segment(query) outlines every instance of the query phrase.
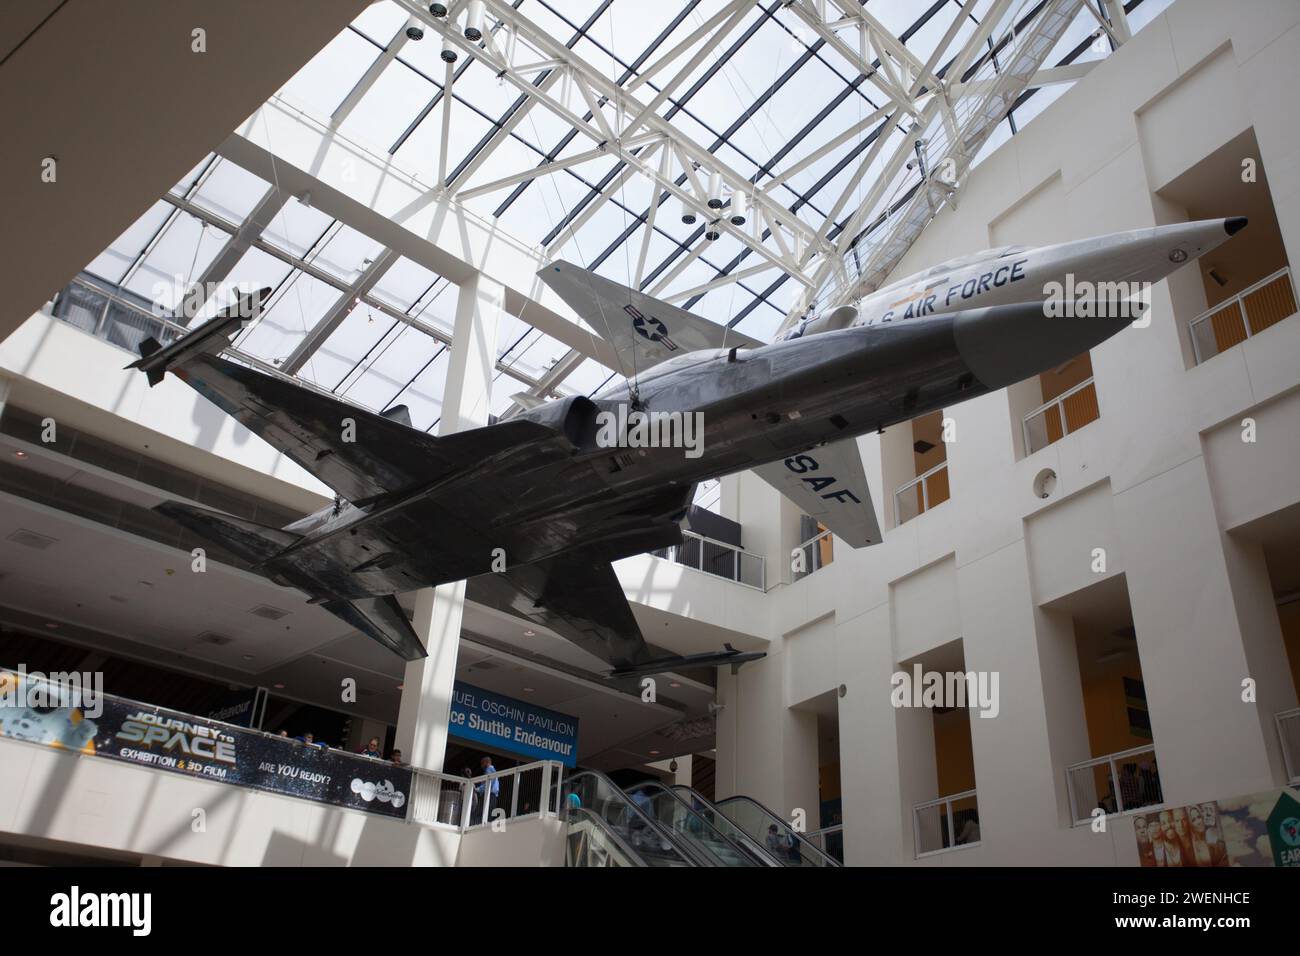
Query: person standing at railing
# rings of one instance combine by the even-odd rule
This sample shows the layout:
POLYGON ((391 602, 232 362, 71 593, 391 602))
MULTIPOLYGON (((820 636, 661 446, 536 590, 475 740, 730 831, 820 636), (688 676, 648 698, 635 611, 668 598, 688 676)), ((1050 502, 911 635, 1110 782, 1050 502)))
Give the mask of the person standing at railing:
MULTIPOLYGON (((500 789, 500 779, 493 776, 488 779, 475 785, 476 801, 477 805, 474 815, 475 823, 482 819, 481 814, 485 795, 487 800, 486 816, 490 818, 492 813, 495 808, 500 789)), ((497 773, 490 756, 484 755, 480 761, 481 775, 491 775, 497 773)))
POLYGON ((379 741, 377 737, 372 737, 359 753, 360 755, 378 759, 382 758, 382 753, 379 741))

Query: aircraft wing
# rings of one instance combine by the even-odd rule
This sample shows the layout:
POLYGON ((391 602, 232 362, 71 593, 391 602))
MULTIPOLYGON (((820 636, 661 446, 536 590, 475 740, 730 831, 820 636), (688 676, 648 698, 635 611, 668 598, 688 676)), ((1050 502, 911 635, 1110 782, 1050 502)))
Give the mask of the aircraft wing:
POLYGON ((803 453, 760 466, 752 470, 805 512, 823 524, 853 548, 881 543, 882 535, 871 498, 856 440, 849 438, 808 450, 803 453))
POLYGON ((504 572, 481 575, 468 581, 467 595, 471 600, 501 608, 549 629, 617 669, 646 662, 652 657, 610 562, 596 551, 588 549, 571 552, 550 559, 514 567, 504 572))
POLYGON ((372 413, 334 397, 226 360, 214 354, 240 323, 236 317, 219 317, 163 349, 150 339, 140 347, 145 357, 132 365, 147 372, 153 385, 168 370, 352 503, 361 503, 388 493, 428 483, 455 470, 477 465, 526 443, 553 436, 548 428, 527 420, 513 420, 440 438, 411 427, 404 405, 394 408, 388 415, 372 413))
POLYGON ((538 277, 549 286, 589 325, 614 348, 623 363, 625 375, 643 371, 667 359, 693 351, 738 347, 753 348, 764 344, 732 329, 717 324, 678 307, 612 281, 561 259, 538 271, 538 277))

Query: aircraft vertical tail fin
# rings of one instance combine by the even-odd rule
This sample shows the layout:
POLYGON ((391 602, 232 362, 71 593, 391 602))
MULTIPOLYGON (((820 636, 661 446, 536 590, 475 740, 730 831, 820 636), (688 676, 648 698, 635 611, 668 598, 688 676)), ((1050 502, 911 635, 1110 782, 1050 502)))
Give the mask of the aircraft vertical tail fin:
POLYGON ((626 374, 644 370, 672 357, 693 351, 735 347, 754 348, 764 344, 750 337, 632 288, 624 286, 566 261, 555 261, 538 272, 538 276, 560 296, 599 335, 606 338, 618 354, 626 374))

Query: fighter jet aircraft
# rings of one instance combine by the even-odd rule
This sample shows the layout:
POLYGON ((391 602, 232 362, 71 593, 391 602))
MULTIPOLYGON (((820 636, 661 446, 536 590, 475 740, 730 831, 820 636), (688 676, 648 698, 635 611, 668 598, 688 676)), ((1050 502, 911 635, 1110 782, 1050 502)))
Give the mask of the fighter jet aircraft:
MULTIPOLYGON (((1054 248, 1036 251, 995 250, 969 262, 948 263, 879 294, 914 304, 907 314, 874 314, 764 344, 565 262, 551 263, 538 274, 594 328, 604 333, 632 375, 597 394, 552 400, 485 427, 438 437, 413 428, 403 405, 375 414, 220 356, 249 311, 246 303, 167 346, 147 339, 135 364, 155 384, 170 371, 336 491, 335 504, 280 529, 179 502, 162 503, 157 510, 237 555, 278 583, 292 587, 409 661, 426 654, 394 594, 469 578, 469 595, 547 627, 611 665, 613 678, 751 660, 764 655, 732 649, 683 657, 656 653, 643 639, 610 562, 682 542, 681 523, 699 482, 752 468, 855 548, 882 540, 854 437, 998 389, 1053 367, 1124 329, 1133 321, 1092 307, 1073 317, 1051 318, 1044 309, 1043 276, 1067 263, 1054 248), (699 422, 696 446, 645 440, 646 423, 686 423, 699 422)), ((1159 277, 1224 241, 1245 222, 1233 218, 1156 230, 1147 244, 1118 237, 1126 252, 1109 264, 1121 277, 1159 277)))

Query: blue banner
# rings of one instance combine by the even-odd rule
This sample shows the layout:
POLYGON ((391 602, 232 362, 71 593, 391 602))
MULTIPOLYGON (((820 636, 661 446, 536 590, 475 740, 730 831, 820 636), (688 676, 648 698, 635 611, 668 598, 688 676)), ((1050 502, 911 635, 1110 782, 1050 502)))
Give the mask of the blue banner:
POLYGON ((557 760, 570 767, 575 766, 578 724, 576 718, 458 682, 454 684, 449 731, 450 735, 466 741, 480 743, 491 749, 541 759, 557 760))

